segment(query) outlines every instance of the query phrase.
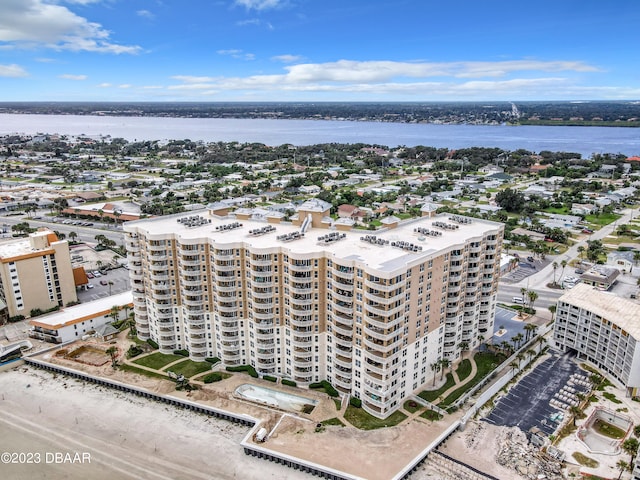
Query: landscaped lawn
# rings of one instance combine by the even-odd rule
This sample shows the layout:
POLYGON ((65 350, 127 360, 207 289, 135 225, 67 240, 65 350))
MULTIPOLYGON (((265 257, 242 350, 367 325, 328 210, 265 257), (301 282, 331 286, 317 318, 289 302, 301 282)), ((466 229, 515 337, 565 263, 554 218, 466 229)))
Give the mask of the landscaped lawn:
POLYGON ((462 381, 467 378, 470 374, 472 369, 471 363, 469 359, 465 359, 460 362, 460 363, 456 371, 458 378, 462 381))
POLYGON ((451 373, 447 373, 446 378, 447 379, 444 385, 436 390, 425 390, 419 393, 420 397, 429 402, 432 402, 438 399, 442 393, 450 388, 455 385, 455 381, 451 373))
POLYGON ((379 419, 369 414, 363 409, 354 407, 349 405, 345 411, 344 418, 355 427, 364 430, 370 430, 387 427, 394 426, 398 424, 408 417, 400 411, 393 412, 387 419, 379 419))
POLYGON ((423 413, 419 416, 421 417, 431 421, 437 421, 441 419, 442 419, 442 415, 439 413, 433 410, 428 409, 423 413))
POLYGON ((185 378, 189 378, 195 375, 202 373, 206 371, 211 370, 211 364, 207 362, 195 362, 189 359, 185 359, 184 361, 174 365, 168 369, 179 375, 180 374, 184 375, 185 378))
POLYGON ((329 419, 321 421, 322 425, 329 426, 344 426, 344 423, 339 419, 334 417, 334 418, 329 419))
POLYGON ((477 367, 476 375, 467 383, 454 391, 446 397, 440 405, 441 407, 444 405, 450 405, 465 393, 479 383, 499 365, 505 358, 502 356, 487 352, 478 352, 474 357, 477 367))
POLYGON ((140 368, 138 368, 132 365, 126 364, 122 364, 117 367, 121 370, 146 376, 151 378, 155 378, 159 379, 168 380, 167 376, 160 373, 156 373, 140 368))
POLYGON ((184 357, 182 356, 171 354, 165 354, 157 352, 148 356, 135 360, 134 363, 154 369, 159 370, 163 367, 177 360, 184 359, 184 357))
POLYGON ((419 410, 423 408, 423 406, 415 401, 413 400, 409 400, 404 403, 403 408, 410 413, 414 413, 419 410))
POLYGON ((602 226, 610 224, 614 222, 619 219, 621 215, 613 213, 603 213, 596 215, 585 215, 585 220, 589 223, 602 226))

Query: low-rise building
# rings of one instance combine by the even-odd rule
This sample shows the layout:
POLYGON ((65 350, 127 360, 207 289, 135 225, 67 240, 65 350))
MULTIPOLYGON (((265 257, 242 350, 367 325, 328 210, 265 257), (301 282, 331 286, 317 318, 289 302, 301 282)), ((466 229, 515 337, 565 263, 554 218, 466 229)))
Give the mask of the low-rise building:
POLYGON ((126 318, 132 306, 132 294, 130 290, 116 295, 105 297, 95 301, 64 308, 57 312, 47 315, 32 318, 29 322, 31 326, 29 333, 30 337, 54 343, 65 343, 80 339, 86 335, 96 334, 104 340, 112 337, 114 333, 113 328, 105 327, 115 320, 126 318))

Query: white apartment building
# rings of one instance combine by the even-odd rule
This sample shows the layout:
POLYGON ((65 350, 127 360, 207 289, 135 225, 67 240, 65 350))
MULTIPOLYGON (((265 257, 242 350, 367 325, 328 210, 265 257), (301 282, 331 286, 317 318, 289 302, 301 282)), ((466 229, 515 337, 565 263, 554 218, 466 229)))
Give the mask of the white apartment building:
POLYGON ((289 223, 277 212, 243 209, 231 214, 227 206, 215 204, 200 212, 129 222, 124 225, 137 328, 141 339, 154 339, 164 353, 187 348, 193 361, 218 356, 226 366, 250 364, 260 373, 291 379, 302 385, 326 379, 341 392, 360 398, 364 409, 382 419, 402 404, 402 399, 421 389, 434 376, 429 365, 444 357, 455 362, 461 355, 461 343, 471 349, 493 334, 496 297, 504 225, 477 219, 444 215, 392 223, 382 231, 370 232, 351 230, 351 226, 330 220, 328 203, 313 199, 301 205, 289 223))
POLYGON ((640 336, 640 318, 638 314, 638 304, 610 293, 606 293, 586 284, 578 284, 558 299, 553 338, 555 346, 565 351, 573 350, 577 353, 578 358, 587 362, 602 372, 616 385, 626 389, 628 396, 637 396, 640 383, 640 349, 638 343, 640 336))

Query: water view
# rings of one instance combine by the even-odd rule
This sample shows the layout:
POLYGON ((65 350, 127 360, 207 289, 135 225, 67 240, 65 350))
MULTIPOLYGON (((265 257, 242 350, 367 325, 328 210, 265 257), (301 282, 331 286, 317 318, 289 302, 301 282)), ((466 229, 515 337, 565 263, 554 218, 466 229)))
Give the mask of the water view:
POLYGON ((127 117, 63 115, 0 114, 0 134, 22 133, 26 134, 53 133, 72 135, 84 134, 89 136, 108 135, 133 141, 148 140, 189 139, 210 142, 256 142, 271 145, 291 144, 296 145, 307 145, 323 143, 360 143, 384 145, 388 147, 425 145, 441 148, 496 147, 508 150, 525 149, 536 153, 544 150, 576 152, 588 157, 595 153, 621 153, 628 156, 640 154, 640 130, 635 128, 611 127, 473 125, 447 125, 311 120, 227 119, 149 117, 127 117))

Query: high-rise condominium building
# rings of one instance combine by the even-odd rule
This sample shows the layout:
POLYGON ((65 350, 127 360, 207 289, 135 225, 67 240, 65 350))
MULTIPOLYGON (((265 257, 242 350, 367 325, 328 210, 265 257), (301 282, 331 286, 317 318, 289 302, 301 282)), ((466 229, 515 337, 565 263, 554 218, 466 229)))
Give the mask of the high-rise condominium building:
POLYGON ((0 243, 0 295, 5 301, 10 317, 21 315, 28 317, 35 308, 43 311, 77 301, 74 277, 71 262, 68 242, 58 240, 56 234, 49 230, 43 230, 31 234, 26 238, 11 239, 0 243))
POLYGON ((579 359, 586 361, 601 371, 613 382, 621 388, 625 388, 629 396, 637 396, 640 385, 640 318, 638 314, 638 304, 610 293, 604 292, 585 284, 578 284, 558 299, 553 338, 555 346, 563 350, 576 352, 579 359))
POLYGON ((230 214, 225 206, 213 205, 201 212, 130 222, 125 225, 135 316, 140 338, 155 340, 164 352, 187 348, 193 361, 216 356, 227 365, 252 364, 259 373, 289 378, 302 385, 326 379, 341 392, 360 398, 366 411, 383 419, 401 404, 402 400, 434 377, 433 365, 442 358, 455 362, 464 349, 471 349, 492 335, 503 230, 502 224, 464 217, 443 215, 400 222, 392 217, 385 220, 386 229, 374 232, 352 230, 353 221, 329 219, 329 203, 312 199, 302 204, 290 222, 285 222, 283 214, 260 209, 239 209, 230 214))

